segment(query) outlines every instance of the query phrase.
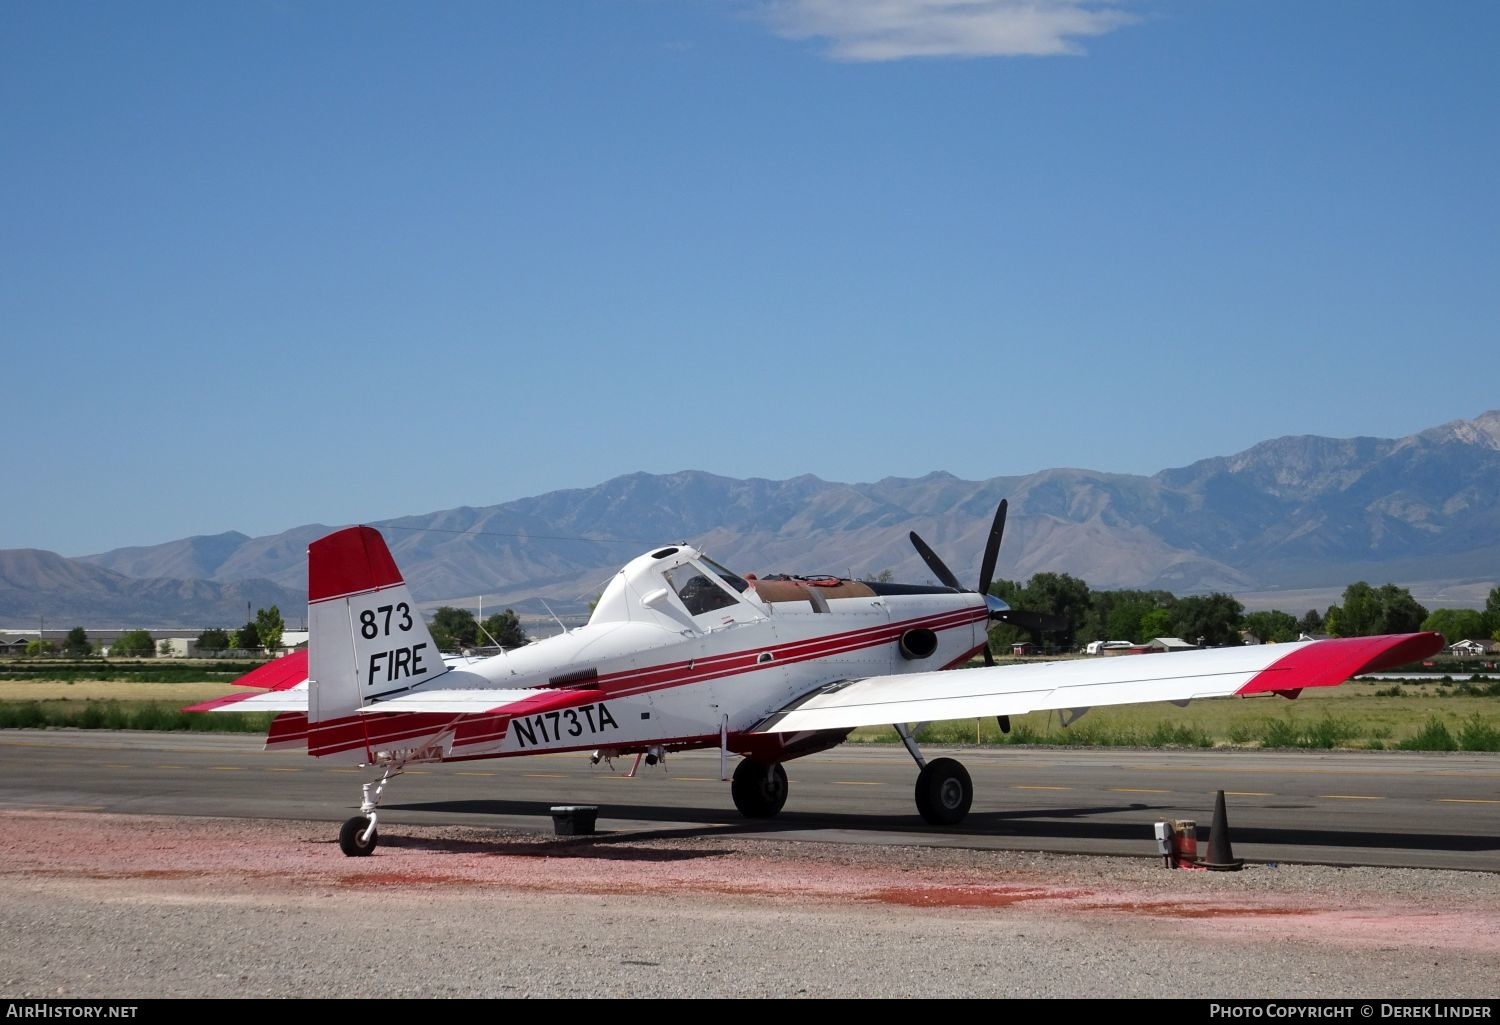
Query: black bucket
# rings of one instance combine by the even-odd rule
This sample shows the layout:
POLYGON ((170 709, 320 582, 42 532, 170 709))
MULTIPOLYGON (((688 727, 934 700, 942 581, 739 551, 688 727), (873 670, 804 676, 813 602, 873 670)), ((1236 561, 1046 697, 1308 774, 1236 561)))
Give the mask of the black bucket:
POLYGON ((591 834, 596 831, 597 806, 554 806, 551 810, 556 835, 578 835, 591 834))

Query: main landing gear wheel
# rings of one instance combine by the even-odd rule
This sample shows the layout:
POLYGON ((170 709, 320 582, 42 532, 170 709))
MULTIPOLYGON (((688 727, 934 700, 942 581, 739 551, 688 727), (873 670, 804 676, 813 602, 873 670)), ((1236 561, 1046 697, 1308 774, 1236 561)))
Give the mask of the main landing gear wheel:
POLYGON ((969 774, 962 764, 950 758, 940 758, 927 763, 919 774, 915 789, 915 799, 918 811, 925 821, 934 825, 953 825, 962 821, 970 809, 973 797, 973 787, 969 774))
POLYGON ((340 832, 339 843, 344 854, 353 857, 371 855, 377 846, 378 832, 371 832, 368 839, 364 839, 365 832, 370 826, 370 819, 362 815, 351 818, 344 823, 340 832))
POLYGON ((780 763, 768 765, 745 758, 736 768, 732 779, 731 792, 736 808, 747 818, 762 819, 774 817, 784 806, 789 787, 786 771, 780 763))

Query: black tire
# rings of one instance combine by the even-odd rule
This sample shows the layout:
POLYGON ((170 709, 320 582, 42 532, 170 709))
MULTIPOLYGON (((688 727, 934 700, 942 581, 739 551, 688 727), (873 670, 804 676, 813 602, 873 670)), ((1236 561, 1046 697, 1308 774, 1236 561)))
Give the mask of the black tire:
POLYGON ((378 832, 372 833, 367 841, 362 839, 365 830, 369 828, 370 820, 365 816, 356 816, 346 821, 341 828, 339 839, 341 849, 346 856, 356 857, 372 855, 377 845, 378 832))
POLYGON ((783 807, 788 795, 789 785, 786 771, 780 763, 768 765, 746 758, 741 761, 734 773, 731 788, 732 797, 737 808, 745 817, 753 819, 765 819, 774 817, 783 807))
POLYGON ((928 763, 919 774, 915 790, 916 805, 920 815, 928 823, 934 825, 953 825, 963 821, 970 809, 973 797, 973 788, 970 775, 961 763, 949 758, 940 758, 928 763))

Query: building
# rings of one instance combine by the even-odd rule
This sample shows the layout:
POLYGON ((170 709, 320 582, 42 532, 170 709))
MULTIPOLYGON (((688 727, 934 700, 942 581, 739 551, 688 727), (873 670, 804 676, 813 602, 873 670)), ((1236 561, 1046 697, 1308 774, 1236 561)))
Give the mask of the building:
POLYGON ((1145 646, 1146 650, 1152 652, 1163 652, 1197 650, 1200 646, 1188 642, 1180 638, 1172 637, 1157 637, 1148 642, 1145 646))

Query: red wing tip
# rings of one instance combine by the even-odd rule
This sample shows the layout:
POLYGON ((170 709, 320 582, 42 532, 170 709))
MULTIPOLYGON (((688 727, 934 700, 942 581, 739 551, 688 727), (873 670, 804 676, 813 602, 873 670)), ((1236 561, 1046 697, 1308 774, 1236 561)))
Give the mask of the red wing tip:
POLYGON ((1321 640, 1304 646, 1282 658, 1264 670, 1238 691, 1241 695, 1298 688, 1338 685, 1358 675, 1397 667, 1421 660, 1441 650, 1445 645, 1445 638, 1436 631, 1321 640))

